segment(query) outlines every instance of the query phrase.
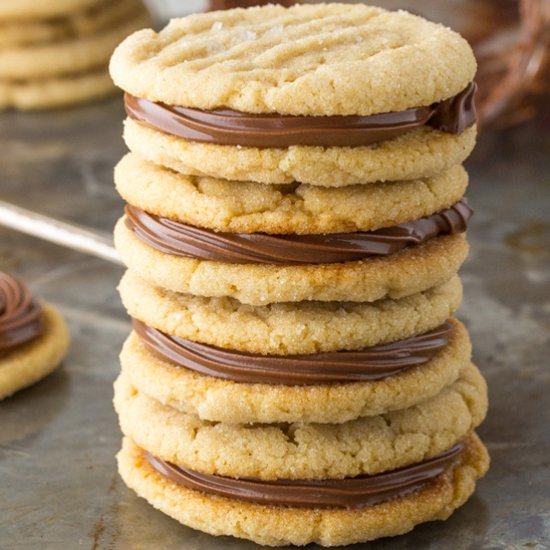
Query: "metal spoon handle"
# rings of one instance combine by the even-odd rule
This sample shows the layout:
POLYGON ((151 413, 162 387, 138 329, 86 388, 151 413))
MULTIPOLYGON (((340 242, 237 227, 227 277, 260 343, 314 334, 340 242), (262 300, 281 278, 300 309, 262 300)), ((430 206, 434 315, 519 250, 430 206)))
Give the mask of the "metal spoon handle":
POLYGON ((11 229, 81 252, 121 265, 122 263, 113 245, 112 239, 109 235, 100 233, 77 225, 64 222, 11 204, 0 200, 0 224, 11 229))

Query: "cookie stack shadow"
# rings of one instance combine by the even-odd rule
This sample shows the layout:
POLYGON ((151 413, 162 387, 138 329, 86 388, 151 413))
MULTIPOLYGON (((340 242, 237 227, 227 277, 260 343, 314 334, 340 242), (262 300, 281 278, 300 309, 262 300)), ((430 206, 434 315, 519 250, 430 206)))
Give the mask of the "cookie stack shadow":
POLYGON ((139 28, 150 26, 151 22, 149 15, 140 0, 121 0, 114 2, 103 0, 71 0, 40 2, 33 0, 5 1, 0 4, 0 108, 43 109, 89 101, 114 93, 116 89, 113 85, 107 70, 108 61, 114 49, 121 40, 139 28))
POLYGON ((134 327, 121 352, 122 371, 115 385, 115 406, 125 438, 117 462, 125 483, 154 506, 186 525, 216 535, 232 535, 268 545, 305 544, 341 545, 405 533, 421 522, 445 518, 466 501, 489 466, 487 452, 474 431, 488 410, 484 378, 472 363, 468 330, 454 316, 463 296, 458 271, 468 252, 465 231, 472 212, 464 196, 469 178, 461 165, 475 142, 474 84, 475 62, 467 44, 452 31, 402 12, 392 13, 376 8, 332 4, 323 6, 269 7, 198 15, 171 22, 160 34, 142 30, 123 42, 110 63, 114 81, 126 91, 125 139, 130 151, 115 168, 115 186, 128 205, 115 230, 115 245, 128 269, 118 288, 134 327), (361 57, 362 43, 385 54, 385 79, 373 79, 368 62, 349 82, 341 63, 361 57), (407 58, 383 42, 367 45, 375 29, 408 50, 407 58), (404 68, 423 58, 425 74, 412 76, 404 68), (329 86, 319 66, 341 77, 329 86))

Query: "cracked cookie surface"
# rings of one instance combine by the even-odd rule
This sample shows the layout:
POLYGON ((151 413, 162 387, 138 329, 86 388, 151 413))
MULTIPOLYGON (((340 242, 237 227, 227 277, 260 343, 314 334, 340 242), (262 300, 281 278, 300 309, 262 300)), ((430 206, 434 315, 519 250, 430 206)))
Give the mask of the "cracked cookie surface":
POLYGON ((465 193, 468 181, 466 171, 459 165, 433 177, 404 182, 349 186, 331 189, 303 184, 268 185, 251 182, 229 181, 215 178, 186 176, 155 164, 130 153, 121 160, 115 169, 115 181, 118 192, 126 202, 150 213, 192 225, 231 233, 312 234, 370 231, 413 221, 450 207, 461 199, 465 193))
POLYGON ((364 474, 370 475, 416 463, 441 453, 461 440, 484 419, 487 408, 487 390, 485 382, 475 366, 468 364, 461 372, 458 380, 432 398, 405 409, 337 424, 284 423, 280 424, 239 424, 217 423, 200 420, 197 416, 181 412, 161 404, 135 388, 123 372, 115 384, 115 405, 123 433, 152 454, 164 460, 204 473, 233 477, 247 477, 263 479, 315 479, 352 477, 364 474))
POLYGON ((322 302, 279 303, 266 306, 249 306, 230 298, 207 298, 172 292, 152 285, 128 270, 119 284, 120 295, 129 315, 165 333, 216 346, 263 354, 284 355, 358 349, 403 339, 433 330, 447 320, 459 306, 462 298, 462 287, 458 276, 427 291, 396 300, 387 299, 372 303, 322 302))

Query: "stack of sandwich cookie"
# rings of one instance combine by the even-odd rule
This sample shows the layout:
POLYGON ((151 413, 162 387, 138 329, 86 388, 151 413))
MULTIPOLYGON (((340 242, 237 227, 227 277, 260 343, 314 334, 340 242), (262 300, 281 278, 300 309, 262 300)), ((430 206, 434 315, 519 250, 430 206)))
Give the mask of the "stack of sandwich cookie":
POLYGON ((58 367, 67 350, 69 342, 69 334, 65 322, 57 310, 49 304, 39 302, 33 297, 24 283, 4 272, 0 272, 0 399, 3 399, 45 377, 58 367))
POLYGON ((424 521, 446 518, 469 497, 488 466, 488 454, 474 432, 487 413, 485 381, 472 363, 468 331, 453 315, 462 300, 462 288, 457 273, 468 252, 464 234, 473 211, 464 196, 469 178, 461 165, 475 142, 475 61, 467 43, 452 31, 409 14, 358 5, 325 4, 287 8, 274 6, 202 14, 174 20, 161 32, 139 31, 119 45, 111 61, 112 78, 126 93, 125 138, 130 150, 115 169, 115 184, 128 205, 115 230, 115 244, 128 269, 118 287, 134 328, 121 353, 122 372, 115 385, 115 405, 125 439, 117 460, 125 483, 159 509, 188 526, 217 535, 232 535, 268 545, 305 544, 341 545, 403 533, 424 521))
POLYGON ((104 0, 77 0, 49 1, 26 0, 22 1, 5 1, 0 3, 0 108, 34 109, 55 107, 100 98, 115 91, 108 74, 107 63, 116 45, 127 35, 140 28, 150 25, 150 18, 140 0, 121 0, 115 3, 104 0))

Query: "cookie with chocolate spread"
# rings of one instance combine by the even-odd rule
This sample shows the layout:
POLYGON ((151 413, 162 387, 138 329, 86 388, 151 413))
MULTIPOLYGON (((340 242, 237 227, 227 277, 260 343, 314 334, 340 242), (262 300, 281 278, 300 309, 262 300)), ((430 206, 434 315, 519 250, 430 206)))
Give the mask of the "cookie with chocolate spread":
POLYGON ((116 84, 127 92, 125 102, 129 116, 124 136, 131 150, 148 159, 186 174, 268 183, 291 183, 295 181, 326 186, 336 186, 431 176, 465 160, 475 142, 474 74, 477 66, 471 49, 461 37, 449 29, 410 14, 361 5, 322 4, 290 7, 274 6, 201 14, 174 20, 158 34, 150 30, 136 32, 116 49, 109 68, 116 84))
POLYGON ((48 304, 37 301, 22 282, 4 272, 0 272, 0 399, 5 398, 45 377, 58 367, 67 350, 69 342, 69 334, 65 322, 57 310, 48 304))
POLYGON ((436 395, 445 387, 455 382, 461 370, 470 363, 471 346, 465 326, 453 318, 434 330, 399 341, 358 350, 286 356, 253 354, 199 343, 165 334, 138 321, 133 321, 134 331, 127 340, 120 356, 123 373, 139 391, 172 408, 199 416, 202 420, 233 423, 259 423, 298 422, 339 423, 366 416, 372 416, 408 407, 436 395))
POLYGON ((467 254, 468 246, 463 234, 446 234, 447 230, 455 231, 465 227, 468 206, 459 202, 455 207, 433 217, 375 232, 311 235, 222 234, 151 216, 140 210, 127 208, 125 218, 119 221, 115 229, 115 245, 125 265, 152 284, 169 290, 206 297, 228 297, 238 299, 241 303, 257 306, 283 302, 330 301, 370 302, 387 298, 397 299, 427 290, 448 280, 456 274, 467 254), (424 234, 421 227, 430 228, 431 237, 422 242, 424 234), (437 236, 433 236, 432 229, 439 234, 438 226, 444 230, 437 236))
POLYGON ((214 145, 183 139, 160 131, 147 125, 128 119, 124 122, 124 139, 129 149, 143 158, 187 175, 206 176, 242 181, 253 181, 268 184, 285 184, 297 182, 328 187, 335 187, 384 181, 407 180, 432 176, 463 162, 473 150, 476 139, 476 129, 471 126, 458 135, 433 130, 419 129, 410 131, 392 140, 361 147, 332 147, 294 146, 287 148, 268 148, 214 145))
POLYGON ((118 192, 127 203, 157 216, 220 232, 283 234, 313 234, 370 231, 415 220, 448 208, 458 202, 466 192, 468 176, 464 168, 458 165, 436 176, 403 182, 377 183, 370 185, 358 185, 332 189, 304 184, 267 185, 251 182, 230 181, 217 178, 186 176, 143 159, 137 155, 129 153, 115 167, 115 183, 118 192))
POLYGON ((128 438, 124 439, 122 449, 117 456, 119 472, 127 485, 153 506, 183 524, 213 535, 228 535, 251 540, 259 544, 271 546, 302 545, 318 543, 324 546, 338 546, 406 533, 419 524, 430 521, 447 519, 456 509, 464 504, 474 491, 477 480, 484 476, 489 466, 488 452, 474 432, 464 440, 463 444, 451 449, 430 461, 425 461, 396 475, 348 480, 339 483, 329 482, 314 483, 310 482, 273 484, 253 483, 255 501, 228 496, 243 493, 243 486, 219 477, 198 476, 155 459, 128 438), (357 500, 350 505, 340 500, 337 506, 326 506, 327 493, 340 495, 352 492, 358 496, 357 500), (290 495, 302 495, 292 505, 272 504, 273 501, 284 502, 290 495), (372 493, 379 493, 381 485, 386 499, 371 499, 372 493), (410 480, 419 472, 422 476, 417 485, 410 480), (216 485, 221 486, 216 492, 211 488, 216 485), (190 478, 196 480, 192 490, 190 478), (220 496, 222 490, 227 496, 220 496))
POLYGON ((150 284, 131 271, 127 271, 118 285, 122 300, 130 316, 169 335, 219 347, 266 355, 287 355, 362 349, 401 340, 433 330, 443 324, 459 306, 462 298, 462 287, 458 277, 423 292, 397 300, 386 299, 371 303, 325 302, 278 303, 265 306, 249 306, 230 298, 207 298, 173 292, 150 284))
POLYGON ((484 419, 487 409, 487 390, 485 382, 476 367, 468 363, 461 371, 458 379, 438 394, 411 407, 375 416, 362 418, 338 424, 322 424, 302 422, 269 424, 258 423, 236 424, 205 421, 192 414, 182 412, 160 403, 132 385, 125 373, 121 374, 115 385, 115 405, 123 433, 156 457, 199 472, 239 478, 282 479, 316 479, 354 477, 360 475, 372 475, 416 463, 444 451, 459 442, 484 419))

